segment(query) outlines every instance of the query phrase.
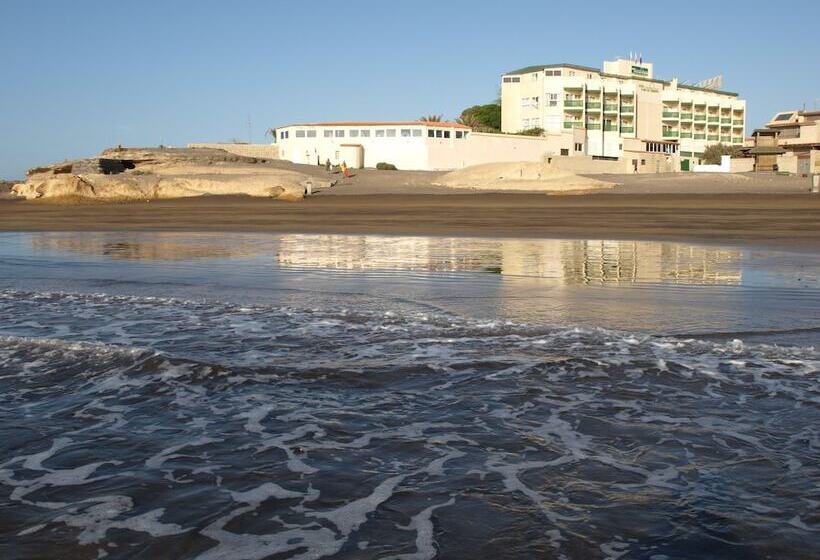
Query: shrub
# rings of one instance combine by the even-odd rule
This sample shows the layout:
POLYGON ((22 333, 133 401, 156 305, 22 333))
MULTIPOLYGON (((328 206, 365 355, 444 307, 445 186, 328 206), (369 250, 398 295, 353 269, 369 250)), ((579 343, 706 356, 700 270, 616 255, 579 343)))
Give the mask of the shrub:
POLYGON ((518 135, 533 136, 543 136, 544 132, 544 129, 539 127, 535 127, 531 128, 522 130, 517 133, 518 135))
POLYGON ((381 170, 397 170, 396 166, 390 163, 383 162, 379 162, 376 166, 376 169, 381 170))
POLYGON ((703 153, 703 160, 705 164, 721 164, 721 155, 728 155, 735 157, 739 151, 737 147, 720 143, 718 143, 707 146, 703 153))

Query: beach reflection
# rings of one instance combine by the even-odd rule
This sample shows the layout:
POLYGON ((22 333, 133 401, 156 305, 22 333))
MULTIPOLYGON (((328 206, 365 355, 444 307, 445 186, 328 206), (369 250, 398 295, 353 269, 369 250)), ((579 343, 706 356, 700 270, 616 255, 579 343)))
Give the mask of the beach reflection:
POLYGON ((449 272, 490 272, 504 275, 554 279, 566 285, 658 281, 692 284, 739 284, 742 279, 742 251, 734 249, 701 247, 683 244, 637 241, 573 240, 537 240, 314 235, 285 235, 279 238, 277 258, 282 267, 311 267, 341 270, 369 270, 388 269, 449 272))
POLYGON ((200 233, 157 232, 143 233, 112 233, 86 234, 48 233, 32 234, 31 243, 33 249, 58 252, 68 252, 90 256, 100 256, 114 259, 142 261, 221 259, 253 256, 259 250, 254 244, 246 242, 242 236, 200 233))

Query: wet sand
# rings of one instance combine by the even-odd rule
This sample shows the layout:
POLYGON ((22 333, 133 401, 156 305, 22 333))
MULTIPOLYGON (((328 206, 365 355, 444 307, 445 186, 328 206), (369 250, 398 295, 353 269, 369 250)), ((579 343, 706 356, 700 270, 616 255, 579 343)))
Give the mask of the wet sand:
POLYGON ((541 194, 452 194, 315 196, 296 203, 246 197, 206 197, 117 204, 88 203, 68 205, 0 199, 0 231, 183 231, 282 232, 423 235, 491 236, 495 237, 643 239, 767 246, 799 250, 820 250, 820 196, 808 194, 618 194, 604 193, 569 196, 548 196, 541 194))

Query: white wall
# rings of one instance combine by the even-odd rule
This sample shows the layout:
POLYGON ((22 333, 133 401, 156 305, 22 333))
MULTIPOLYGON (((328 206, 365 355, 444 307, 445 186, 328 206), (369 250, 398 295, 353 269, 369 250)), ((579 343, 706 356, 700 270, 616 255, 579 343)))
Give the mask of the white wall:
POLYGON ((544 137, 517 136, 504 134, 478 133, 473 132, 464 140, 451 140, 428 139, 428 169, 435 170, 456 169, 474 165, 497 162, 540 161, 546 155, 559 155, 562 147, 569 148, 571 153, 572 141, 572 134, 549 135, 544 137))
POLYGON ((731 173, 731 157, 727 155, 723 155, 721 158, 721 162, 719 165, 699 164, 694 165, 693 170, 695 172, 731 173))

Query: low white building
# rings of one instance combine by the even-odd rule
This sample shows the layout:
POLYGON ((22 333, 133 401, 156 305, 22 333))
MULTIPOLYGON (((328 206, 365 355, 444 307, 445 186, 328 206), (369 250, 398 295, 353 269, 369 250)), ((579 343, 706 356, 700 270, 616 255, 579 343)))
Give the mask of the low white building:
POLYGON ((402 170, 449 170, 483 163, 513 161, 538 161, 549 155, 569 155, 573 148, 572 133, 537 137, 473 132, 470 127, 452 122, 392 121, 388 122, 335 122, 289 125, 276 128, 276 142, 279 148, 279 158, 296 163, 323 165, 328 159, 334 166, 344 162, 351 168, 374 167, 381 162, 392 164, 402 170))

